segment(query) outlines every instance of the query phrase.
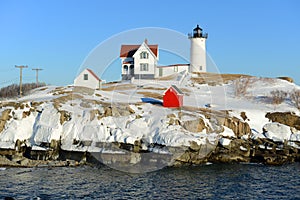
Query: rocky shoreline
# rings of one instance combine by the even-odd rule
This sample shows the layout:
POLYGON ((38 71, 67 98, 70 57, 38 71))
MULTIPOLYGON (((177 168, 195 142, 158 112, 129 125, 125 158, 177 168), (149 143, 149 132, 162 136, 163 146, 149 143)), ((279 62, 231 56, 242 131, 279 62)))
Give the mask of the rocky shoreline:
MULTIPOLYGON (((87 93, 83 90, 78 91, 71 87, 46 87, 38 90, 30 96, 18 101, 8 101, 0 102, 0 166, 19 167, 49 167, 76 166, 88 164, 103 164, 118 169, 135 172, 156 170, 168 166, 201 165, 207 163, 230 163, 234 162, 251 163, 260 163, 268 165, 280 165, 300 161, 300 113, 294 107, 287 109, 283 106, 279 109, 275 109, 266 103, 259 102, 268 98, 251 99, 253 100, 231 98, 231 100, 241 103, 248 101, 234 110, 234 102, 229 109, 215 109, 213 105, 203 107, 187 105, 177 109, 171 109, 136 101, 131 103, 111 103, 112 95, 111 91, 94 91, 93 95, 87 93)), ((147 87, 140 90, 158 92, 160 88, 147 87)), ((198 85, 194 92, 205 90, 198 85)), ((185 88, 186 98, 190 97, 189 90, 185 88)), ((133 85, 123 85, 127 90, 133 85)), ((126 97, 120 95, 120 99, 126 97)), ((290 106, 287 102, 284 106, 290 106)), ((203 97, 200 93, 196 95, 203 97)))
MULTIPOLYGON (((46 150, 34 150, 30 147, 23 146, 18 140, 15 149, 0 149, 0 167, 72 167, 84 165, 100 165, 104 164, 116 168, 126 168, 145 167, 146 164, 149 169, 162 168, 166 166, 174 166, 199 165, 207 163, 261 163, 267 165, 281 165, 300 161, 300 154, 299 149, 282 142, 275 142, 267 138, 248 139, 230 138, 230 142, 226 143, 227 138, 223 138, 216 144, 211 144, 199 145, 193 141, 189 147, 169 147, 158 145, 155 147, 170 153, 155 153, 143 150, 138 142, 133 145, 129 144, 115 143, 110 144, 106 143, 101 144, 101 148, 110 149, 106 152, 93 153, 85 151, 70 151, 62 150, 60 146, 60 141, 53 142, 46 150)), ((299 141, 297 144, 300 145, 299 141)))

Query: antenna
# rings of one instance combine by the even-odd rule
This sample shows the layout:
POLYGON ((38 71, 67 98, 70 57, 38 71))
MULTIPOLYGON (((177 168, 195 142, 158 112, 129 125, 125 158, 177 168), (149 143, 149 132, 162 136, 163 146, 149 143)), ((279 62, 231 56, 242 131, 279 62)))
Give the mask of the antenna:
POLYGON ((16 65, 15 67, 20 69, 20 97, 22 97, 22 72, 23 68, 28 68, 28 66, 25 66, 21 65, 23 66, 18 66, 16 65))

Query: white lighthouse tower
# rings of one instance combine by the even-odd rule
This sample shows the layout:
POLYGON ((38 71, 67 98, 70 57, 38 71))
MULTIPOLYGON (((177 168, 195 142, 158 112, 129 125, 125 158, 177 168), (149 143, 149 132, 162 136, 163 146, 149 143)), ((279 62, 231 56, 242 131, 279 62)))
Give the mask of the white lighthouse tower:
POLYGON ((201 29, 198 24, 197 26, 194 30, 193 28, 193 33, 189 34, 188 36, 191 41, 190 54, 190 67, 189 71, 192 73, 193 72, 206 72, 206 40, 208 36, 207 32, 206 34, 202 33, 202 29, 201 29))

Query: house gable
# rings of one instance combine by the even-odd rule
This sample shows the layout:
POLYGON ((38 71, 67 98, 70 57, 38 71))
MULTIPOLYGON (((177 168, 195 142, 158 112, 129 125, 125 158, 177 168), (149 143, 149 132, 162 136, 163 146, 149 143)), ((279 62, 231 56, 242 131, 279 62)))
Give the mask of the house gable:
POLYGON ((86 69, 96 80, 101 81, 101 79, 90 69, 86 69))
POLYGON ((85 87, 89 88, 96 89, 100 88, 100 84, 102 80, 90 69, 85 69, 75 78, 74 82, 74 86, 85 87))
POLYGON ((146 51, 152 55, 157 61, 158 59, 158 51, 156 48, 157 53, 156 51, 156 54, 152 51, 150 47, 144 42, 143 42, 135 52, 132 57, 136 57, 141 55, 135 55, 141 53, 142 51, 146 51))

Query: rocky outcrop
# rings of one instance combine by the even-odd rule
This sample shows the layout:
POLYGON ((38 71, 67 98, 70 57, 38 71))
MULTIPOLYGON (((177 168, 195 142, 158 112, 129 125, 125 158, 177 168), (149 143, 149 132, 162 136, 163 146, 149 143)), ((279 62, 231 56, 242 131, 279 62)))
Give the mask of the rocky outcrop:
POLYGON ((233 130, 233 131, 238 138, 239 138, 244 135, 250 134, 251 133, 251 129, 248 123, 246 122, 244 122, 239 119, 235 117, 227 117, 224 119, 224 123, 223 125, 233 130))
POLYGON ((252 139, 245 140, 235 138, 237 139, 232 139, 229 145, 224 146, 219 143, 218 145, 208 160, 211 162, 220 162, 224 163, 237 162, 244 162, 248 163, 250 162, 261 163, 269 165, 280 165, 297 161, 299 161, 300 157, 298 149, 287 144, 288 143, 275 142, 269 139, 261 139, 259 138, 254 140, 252 139))
POLYGON ((281 79, 287 81, 291 83, 295 83, 294 82, 293 78, 289 77, 278 77, 278 79, 281 79))
POLYGON ((131 106, 122 106, 122 105, 117 107, 115 106, 110 106, 104 107, 104 111, 103 115, 102 113, 100 114, 104 116, 102 117, 115 116, 113 117, 127 116, 131 114, 134 114, 135 112, 134 110, 129 107, 131 106))
POLYGON ((273 122, 277 122, 288 126, 296 128, 298 130, 300 130, 300 117, 294 114, 295 113, 287 112, 274 112, 272 113, 268 113, 264 116, 267 118, 271 121, 273 122))
POLYGON ((3 111, 1 116, 0 119, 0 133, 2 132, 5 127, 6 122, 11 118, 10 113, 11 113, 11 109, 7 109, 3 111))
POLYGON ((232 139, 228 145, 227 143, 224 147, 220 142, 217 147, 212 154, 210 158, 210 162, 221 162, 225 163, 232 162, 250 162, 250 150, 251 148, 249 142, 241 139, 232 139))
POLYGON ((19 167, 64 167, 68 166, 71 167, 78 166, 81 164, 77 161, 73 160, 45 160, 37 160, 29 159, 25 157, 16 155, 8 156, 6 156, 0 155, 0 166, 19 167))
MULTIPOLYGON (((78 99, 82 99, 83 97, 82 95, 74 93, 75 94, 68 92, 64 92, 68 94, 67 95, 56 98, 50 101, 54 102, 53 103, 53 105, 58 111, 61 106, 61 104, 63 104, 69 101, 78 99)), ((55 95, 54 93, 53 95, 55 95)))
POLYGON ((110 149, 112 153, 103 153, 96 154, 85 152, 67 151, 60 149, 60 141, 53 140, 48 144, 41 144, 45 150, 34 150, 30 147, 26 147, 25 143, 18 140, 16 143, 16 149, 12 150, 0 150, 0 166, 28 167, 41 166, 39 167, 71 166, 75 166, 89 162, 95 163, 99 162, 114 167, 127 167, 127 168, 147 165, 148 161, 152 165, 169 166, 196 165, 203 164, 207 162, 220 163, 243 162, 254 162, 263 163, 269 165, 280 165, 293 162, 299 162, 300 158, 299 149, 291 146, 286 142, 275 142, 269 139, 240 139, 236 138, 226 139, 230 142, 221 142, 222 137, 218 143, 212 144, 207 141, 207 143, 200 145, 195 142, 191 142, 189 147, 171 147, 155 144, 150 144, 151 148, 163 149, 171 154, 162 154, 150 152, 142 148, 143 141, 137 140, 134 144, 118 143, 103 143, 96 145, 105 149, 110 149), (114 151, 117 152, 123 151, 125 153, 113 153, 114 151))
POLYGON ((185 130, 196 133, 199 132, 200 132, 207 128, 205 122, 204 123, 203 119, 199 118, 200 119, 186 121, 182 123, 184 124, 182 126, 185 130))
POLYGON ((209 159, 217 144, 212 144, 208 142, 205 144, 199 145, 195 142, 191 142, 191 145, 185 150, 181 149, 181 153, 179 150, 180 153, 173 164, 174 166, 189 165, 197 165, 206 163, 209 159))
POLYGON ((59 110, 58 112, 60 113, 60 123, 61 125, 65 122, 70 120, 71 118, 71 113, 67 111, 63 110, 59 110))
POLYGON ((25 141, 16 140, 15 149, 0 149, 0 166, 24 167, 52 167, 73 166, 77 166, 80 164, 79 161, 67 159, 61 159, 60 141, 52 140, 50 144, 46 143, 40 144, 45 148, 40 148, 40 150, 33 150, 32 147, 27 147, 25 141))

